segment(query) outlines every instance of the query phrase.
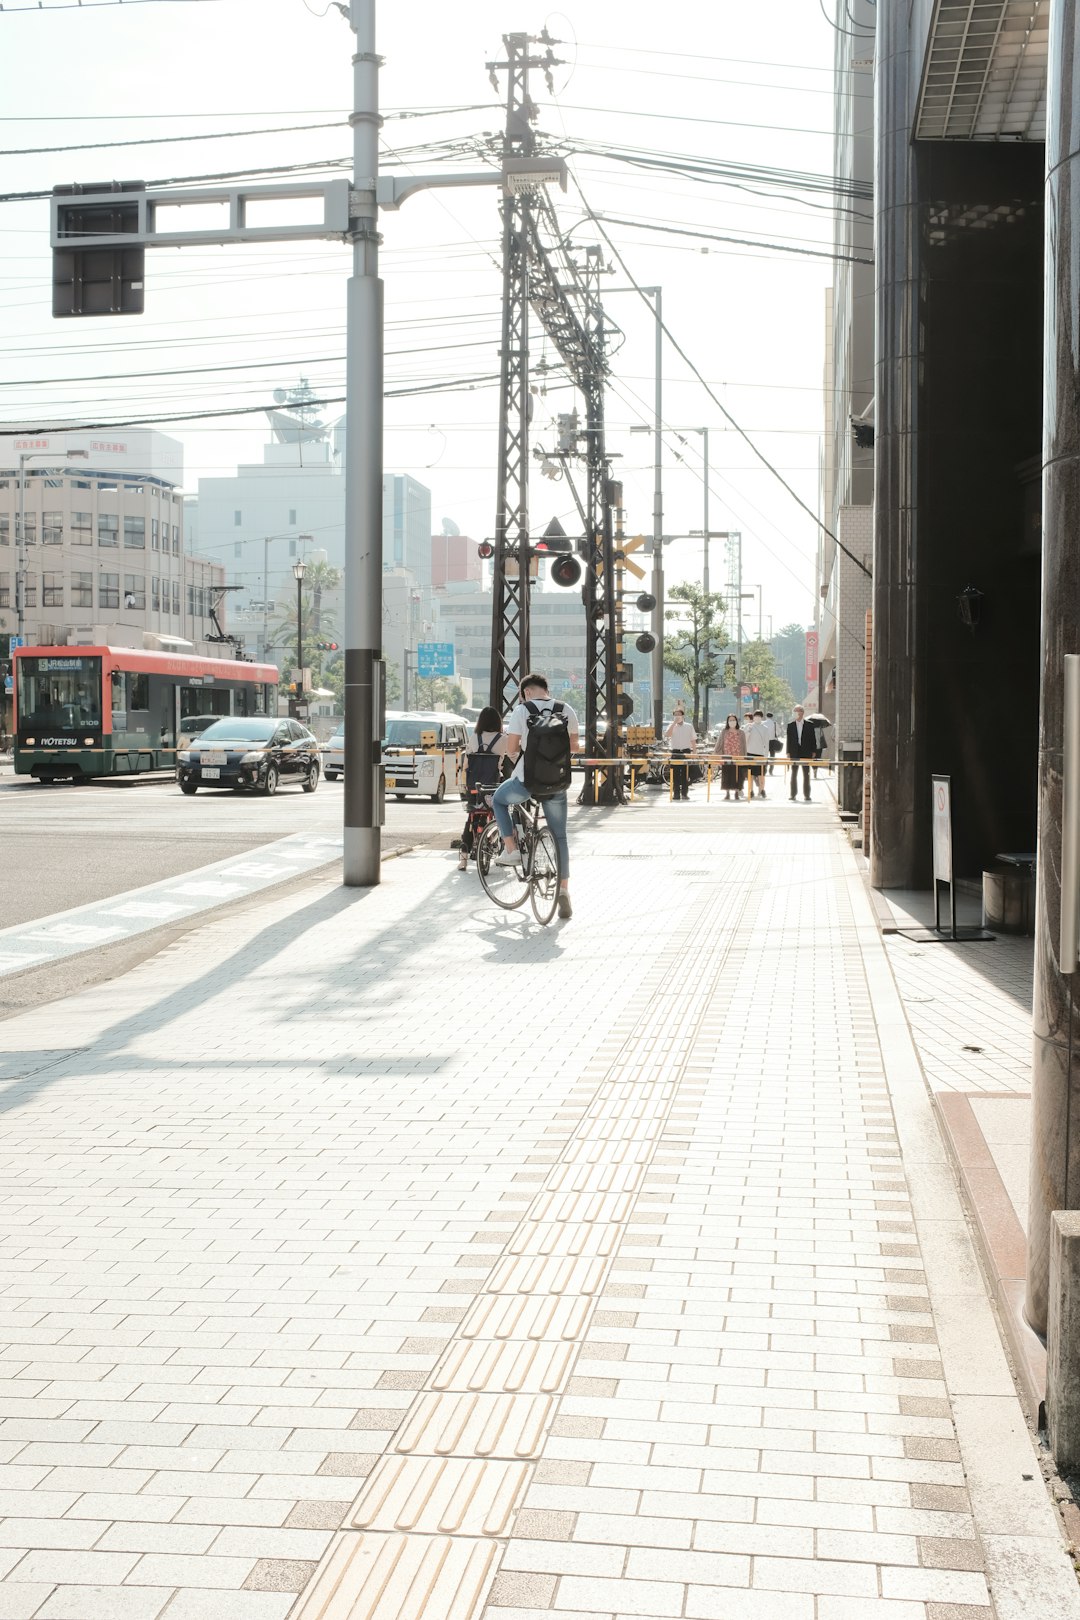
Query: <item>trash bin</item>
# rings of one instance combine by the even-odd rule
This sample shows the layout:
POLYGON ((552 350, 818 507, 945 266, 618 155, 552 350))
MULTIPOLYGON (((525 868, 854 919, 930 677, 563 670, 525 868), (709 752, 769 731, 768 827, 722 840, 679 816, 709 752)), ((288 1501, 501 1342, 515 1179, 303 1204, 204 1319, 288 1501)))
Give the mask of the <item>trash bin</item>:
POLYGON ((841 812, 857 816, 861 813, 863 794, 863 770, 857 767, 863 756, 863 746, 861 742, 841 742, 838 749, 839 770, 838 803, 841 812))
POLYGON ((1010 869, 982 872, 982 902, 984 926, 1005 933, 1028 935, 1033 933, 1033 913, 1034 879, 1031 873, 1023 870, 1010 869))

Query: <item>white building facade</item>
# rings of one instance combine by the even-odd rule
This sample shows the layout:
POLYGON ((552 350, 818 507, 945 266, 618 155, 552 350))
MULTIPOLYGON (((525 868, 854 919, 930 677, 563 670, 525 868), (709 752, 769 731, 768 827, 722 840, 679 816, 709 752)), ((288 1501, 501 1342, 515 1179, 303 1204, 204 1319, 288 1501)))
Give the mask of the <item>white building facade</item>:
POLYGON ((189 643, 209 655, 222 650, 206 639, 213 634, 211 615, 222 570, 186 556, 182 539, 182 445, 151 429, 121 429, 99 435, 76 432, 0 435, 0 632, 5 638, 21 634, 28 645, 110 643, 124 645, 189 643))

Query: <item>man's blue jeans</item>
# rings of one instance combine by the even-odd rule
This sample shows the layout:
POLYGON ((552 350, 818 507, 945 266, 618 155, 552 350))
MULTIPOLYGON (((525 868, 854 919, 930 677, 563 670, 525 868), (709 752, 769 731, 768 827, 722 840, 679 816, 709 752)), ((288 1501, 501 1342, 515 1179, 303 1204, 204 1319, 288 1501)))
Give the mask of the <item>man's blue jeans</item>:
MULTIPOLYGON (((567 822, 567 796, 565 792, 541 801, 545 819, 553 835, 559 852, 562 879, 567 879, 569 872, 569 854, 566 830, 567 822)), ((492 801, 496 821, 503 839, 509 838, 513 832, 513 824, 509 806, 518 803, 525 803, 531 796, 522 781, 510 777, 496 789, 492 801)))

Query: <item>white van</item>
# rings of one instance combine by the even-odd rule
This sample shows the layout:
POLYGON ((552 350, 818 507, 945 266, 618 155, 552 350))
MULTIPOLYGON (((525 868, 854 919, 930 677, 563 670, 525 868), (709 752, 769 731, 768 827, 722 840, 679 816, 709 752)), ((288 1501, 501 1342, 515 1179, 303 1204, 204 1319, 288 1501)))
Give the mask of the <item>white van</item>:
POLYGON ((447 791, 458 792, 464 782, 468 722, 460 716, 440 711, 388 711, 382 757, 386 792, 401 801, 408 797, 426 797, 435 803, 442 803, 447 791))

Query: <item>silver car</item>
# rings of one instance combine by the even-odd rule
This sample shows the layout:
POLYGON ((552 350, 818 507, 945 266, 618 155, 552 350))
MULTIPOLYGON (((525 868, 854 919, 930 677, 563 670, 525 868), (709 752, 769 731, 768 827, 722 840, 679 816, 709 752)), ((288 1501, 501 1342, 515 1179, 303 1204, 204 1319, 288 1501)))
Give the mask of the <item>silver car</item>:
POLYGON ((328 781, 338 780, 344 773, 344 750, 345 742, 344 723, 342 722, 330 738, 320 745, 324 778, 328 781))

